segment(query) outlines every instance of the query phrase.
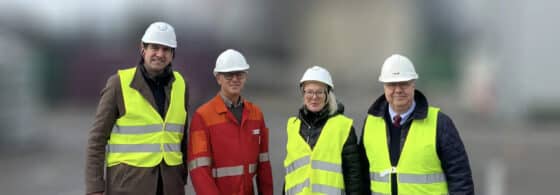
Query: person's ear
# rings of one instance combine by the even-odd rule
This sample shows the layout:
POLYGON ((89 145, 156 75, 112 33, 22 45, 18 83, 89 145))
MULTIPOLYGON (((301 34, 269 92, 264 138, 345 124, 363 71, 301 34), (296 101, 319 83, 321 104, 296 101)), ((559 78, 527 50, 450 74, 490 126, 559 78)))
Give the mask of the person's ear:
POLYGON ((220 78, 219 79, 220 75, 218 74, 216 74, 215 77, 216 81, 218 85, 221 85, 220 78))
POLYGON ((144 47, 142 43, 140 43, 139 49, 139 53, 143 58, 144 55, 144 51, 145 53, 144 47))

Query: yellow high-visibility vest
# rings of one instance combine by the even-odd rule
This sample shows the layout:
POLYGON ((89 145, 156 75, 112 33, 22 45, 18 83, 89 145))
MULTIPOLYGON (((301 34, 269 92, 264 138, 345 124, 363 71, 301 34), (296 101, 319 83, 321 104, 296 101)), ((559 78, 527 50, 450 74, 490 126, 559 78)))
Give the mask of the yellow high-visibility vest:
POLYGON ((129 86, 132 81, 137 70, 136 67, 118 71, 121 85, 124 103, 125 113, 122 117, 118 118, 108 141, 107 152, 107 166, 110 167, 122 163, 133 166, 140 167, 153 167, 159 164, 163 159, 167 165, 173 166, 182 164, 181 142, 183 137, 183 131, 187 115, 185 108, 185 82, 182 76, 177 72, 173 72, 175 80, 172 82, 169 107, 164 120, 152 105, 136 90, 129 86))
POLYGON ((446 181, 437 152, 436 145, 436 139, 437 119, 439 108, 429 107, 427 117, 422 120, 413 120, 411 125, 398 162, 397 167, 392 167, 390 157, 387 139, 387 127, 384 118, 368 115, 364 128, 363 141, 370 166, 369 168, 371 189, 373 194, 391 194, 391 174, 395 173, 397 178, 398 192, 401 195, 417 195, 448 194, 448 190, 446 181))
POLYGON ((288 195, 295 194, 344 194, 344 183, 341 162, 342 149, 349 135, 353 120, 340 114, 330 118, 325 124, 314 148, 312 150, 299 133, 301 122, 297 117, 291 117, 287 123, 287 134, 288 139, 286 148, 287 154, 284 162, 284 166, 286 171, 285 182, 285 191, 288 195))

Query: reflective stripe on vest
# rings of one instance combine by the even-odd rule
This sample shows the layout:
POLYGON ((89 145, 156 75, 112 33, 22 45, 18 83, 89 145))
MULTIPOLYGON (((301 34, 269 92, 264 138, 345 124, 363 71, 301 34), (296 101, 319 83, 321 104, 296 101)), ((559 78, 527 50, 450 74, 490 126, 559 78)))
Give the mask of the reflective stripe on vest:
MULTIPOLYGON (((125 126, 115 125, 113 128, 112 133, 125 134, 139 134, 152 133, 161 131, 163 127, 161 127, 163 126, 158 124, 159 125, 134 126, 125 126)), ((179 133, 183 133, 184 125, 178 124, 169 124, 169 123, 165 125, 165 131, 175 132, 179 133)))
POLYGON ((437 173, 435 174, 399 174, 399 182, 404 183, 427 184, 441 182, 446 182, 445 175, 441 173, 437 173))
POLYGON ((436 147, 437 119, 439 108, 429 107, 427 118, 422 120, 413 120, 407 135, 398 163, 396 167, 391 166, 387 137, 387 127, 384 118, 368 115, 364 129, 364 143, 370 167, 371 190, 375 193, 380 194, 391 194, 391 174, 396 174, 398 188, 399 194, 424 194, 428 193, 441 194, 447 194, 447 185, 443 171, 438 157, 436 147))
MULTIPOLYGON (((109 144, 107 148, 107 152, 116 153, 126 153, 147 152, 158 152, 162 151, 161 147, 163 146, 160 144, 109 144)), ((163 144, 165 151, 175 152, 179 152, 181 151, 180 146, 180 144, 163 144)))
POLYGON ((315 146, 312 150, 299 133, 301 121, 295 117, 289 118, 287 126, 288 142, 286 148, 287 153, 284 165, 286 173, 285 180, 285 190, 287 194, 310 193, 343 194, 344 190, 344 183, 341 164, 342 160, 341 158, 343 145, 348 137, 352 124, 352 120, 342 115, 338 115, 328 119, 324 126, 315 146))
MULTIPOLYGON (((315 160, 311 162, 311 165, 312 169, 320 170, 338 173, 342 173, 342 169, 340 165, 327 162, 317 161, 319 160, 315 160)), ((291 164, 286 167, 286 174, 293 172, 299 168, 309 164, 309 156, 305 156, 305 157, 299 159, 295 161, 291 164)))
MULTIPOLYGON (((430 183, 445 182, 445 175, 440 173, 432 174, 424 174, 420 175, 416 174, 405 174, 401 173, 398 178, 399 182, 404 183, 428 184, 430 183)), ((374 173, 370 173, 370 177, 372 181, 385 182, 389 182, 390 174, 385 174, 387 175, 381 176, 384 174, 374 173)))
POLYGON ((294 195, 303 191, 306 187, 310 186, 310 182, 308 178, 302 182, 293 186, 294 187, 288 188, 285 191, 287 195, 294 195))
POLYGON ((170 100, 167 112, 164 120, 160 115, 148 101, 136 89, 129 87, 136 74, 137 68, 132 68, 124 70, 119 70, 118 74, 120 81, 125 111, 124 115, 117 119, 110 136, 107 147, 107 166, 109 167, 124 163, 128 165, 139 167, 153 167, 158 165, 162 160, 168 165, 173 166, 182 164, 181 142, 182 140, 184 127, 187 116, 185 108, 185 82, 181 75, 174 71, 174 80, 171 84, 170 100))
MULTIPOLYGON (((311 185, 311 191, 314 192, 328 194, 343 194, 346 192, 345 191, 338 188, 334 188, 330 186, 318 184, 315 184, 311 185)), ((303 182, 298 184, 291 188, 287 190, 286 189, 286 194, 289 195, 301 193, 303 189, 309 186, 309 179, 307 179, 303 182)))
POLYGON ((370 179, 374 181, 385 182, 389 182, 390 175, 383 175, 379 173, 370 173, 370 179))
POLYGON ((310 158, 309 156, 305 156, 301 158, 296 160, 289 164, 290 165, 285 166, 286 172, 286 174, 288 174, 294 171, 299 168, 309 164, 310 162, 310 158))
POLYGON ((330 186, 318 184, 313 184, 312 187, 312 192, 325 193, 323 194, 334 195, 341 195, 345 193, 346 192, 342 189, 336 188, 330 186))
MULTIPOLYGON (((286 174, 289 174, 300 168, 305 166, 311 164, 311 169, 325 171, 340 174, 342 173, 342 167, 338 164, 334 164, 326 162, 316 161, 316 160, 309 163, 309 156, 307 156, 302 158, 295 161, 286 168, 286 174)), ((322 193, 329 194, 341 194, 345 191, 343 189, 321 184, 313 184, 311 186, 312 192, 322 193)), ((309 179, 306 179, 305 181, 287 190, 288 194, 296 194, 300 192, 305 186, 309 186, 309 179)))
MULTIPOLYGON (((345 191, 338 188, 335 188, 330 186, 319 184, 315 184, 311 185, 312 192, 318 193, 322 193, 330 195, 336 195, 343 194, 346 192, 345 191)), ((303 192, 304 188, 310 186, 310 182, 309 179, 307 179, 301 183, 298 184, 291 188, 290 188, 285 191, 287 195, 294 195, 303 192)))

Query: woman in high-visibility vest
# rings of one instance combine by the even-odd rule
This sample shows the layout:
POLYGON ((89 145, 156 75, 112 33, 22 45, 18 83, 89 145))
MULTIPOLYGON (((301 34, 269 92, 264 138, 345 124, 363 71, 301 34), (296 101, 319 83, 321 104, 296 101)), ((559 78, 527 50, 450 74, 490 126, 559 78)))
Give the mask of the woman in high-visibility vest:
POLYGON ((360 159, 357 144, 357 138, 353 126, 353 120, 343 115, 344 107, 336 101, 331 76, 327 70, 318 66, 314 66, 305 72, 300 82, 300 89, 302 93, 304 105, 300 109, 298 115, 288 119, 287 126, 287 141, 286 148, 287 154, 284 162, 285 172, 284 194, 362 194, 362 188, 360 166, 360 159))

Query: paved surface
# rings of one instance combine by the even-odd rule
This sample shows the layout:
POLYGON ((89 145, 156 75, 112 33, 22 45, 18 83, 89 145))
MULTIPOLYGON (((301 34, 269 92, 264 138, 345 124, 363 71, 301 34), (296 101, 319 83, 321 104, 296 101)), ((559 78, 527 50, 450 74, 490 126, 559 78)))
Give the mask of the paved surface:
MULTIPOLYGON (((477 194, 515 195, 538 194, 556 194, 557 176, 560 172, 556 165, 560 159, 560 142, 556 141, 560 138, 559 126, 555 124, 542 125, 516 124, 501 125, 496 123, 482 121, 472 116, 466 116, 452 110, 448 113, 454 118, 457 126, 466 145, 473 170, 477 194)), ((46 112, 38 120, 46 124, 36 131, 38 138, 28 144, 20 144, 15 148, 5 147, 0 156, 0 188, 3 194, 28 194, 69 195, 84 194, 84 168, 85 146, 87 138, 87 131, 93 120, 95 108, 61 108, 46 112)), ((275 190, 279 193, 283 175, 282 162, 285 153, 284 148, 286 139, 284 129, 285 121, 290 115, 295 113, 301 101, 295 96, 273 97, 261 96, 255 97, 247 96, 262 107, 268 125, 271 130, 271 160, 274 172, 275 190)), ((356 99, 347 99, 347 110, 354 110, 347 114, 355 119, 355 129, 362 129, 363 120, 369 101, 363 101, 356 99)), ((187 186, 187 191, 193 194, 191 186, 187 186)))

